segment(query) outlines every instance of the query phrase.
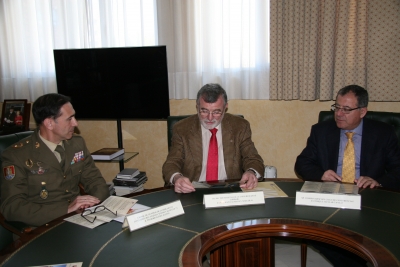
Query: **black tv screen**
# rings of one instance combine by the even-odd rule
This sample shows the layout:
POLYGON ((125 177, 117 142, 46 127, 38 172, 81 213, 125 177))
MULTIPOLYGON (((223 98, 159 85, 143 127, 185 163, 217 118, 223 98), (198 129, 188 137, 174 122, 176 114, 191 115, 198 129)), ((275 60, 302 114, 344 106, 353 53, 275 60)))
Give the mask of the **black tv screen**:
POLYGON ((54 50, 54 55, 57 85, 58 93, 71 97, 71 102, 76 112, 77 119, 141 119, 145 120, 160 119, 166 119, 169 115, 169 96, 167 63, 166 46, 153 46, 149 47, 132 47, 77 49, 66 49, 54 50))

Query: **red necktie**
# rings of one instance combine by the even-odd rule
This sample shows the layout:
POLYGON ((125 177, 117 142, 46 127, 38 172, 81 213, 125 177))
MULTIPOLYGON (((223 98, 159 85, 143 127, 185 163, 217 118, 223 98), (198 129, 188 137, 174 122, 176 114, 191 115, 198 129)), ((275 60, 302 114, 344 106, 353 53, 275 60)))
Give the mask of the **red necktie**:
POLYGON ((207 164, 206 181, 217 181, 218 179, 218 146, 217 142, 216 133, 219 130, 215 128, 210 130, 212 134, 210 141, 209 147, 207 164))

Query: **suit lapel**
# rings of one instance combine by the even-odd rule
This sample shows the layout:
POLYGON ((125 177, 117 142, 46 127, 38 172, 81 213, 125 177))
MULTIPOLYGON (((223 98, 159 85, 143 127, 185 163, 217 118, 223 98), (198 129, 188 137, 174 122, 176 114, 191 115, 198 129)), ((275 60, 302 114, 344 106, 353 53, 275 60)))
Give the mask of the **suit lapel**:
POLYGON ((64 165, 65 171, 67 171, 69 167, 70 169, 72 158, 73 160, 74 152, 73 148, 68 140, 64 140, 65 158, 65 167, 64 165))
POLYGON ((327 142, 326 143, 328 147, 327 151, 329 151, 328 158, 328 168, 334 170, 336 173, 337 169, 339 152, 340 138, 340 129, 337 127, 335 122, 333 122, 334 126, 328 133, 326 137, 327 138, 327 142))
POLYGON ((376 133, 375 128, 371 127, 368 119, 364 118, 363 121, 362 139, 361 143, 360 162, 360 175, 364 175, 366 170, 366 166, 371 166, 368 164, 373 164, 373 162, 368 162, 371 157, 367 156, 371 153, 371 148, 375 146, 376 141, 379 140, 379 136, 376 133))
MULTIPOLYGON (((195 166, 202 166, 203 153, 202 146, 202 141, 198 141, 203 139, 202 138, 201 125, 198 117, 196 116, 193 120, 193 121, 189 130, 190 131, 190 135, 188 139, 188 146, 191 154, 193 158, 191 159, 196 162, 195 166)), ((189 155, 185 155, 186 157, 189 155)))
POLYGON ((225 114, 221 124, 222 124, 222 139, 224 156, 224 160, 225 168, 227 175, 227 177, 233 177, 233 172, 232 170, 233 162, 236 161, 236 152, 234 140, 233 127, 229 119, 229 114, 225 114))

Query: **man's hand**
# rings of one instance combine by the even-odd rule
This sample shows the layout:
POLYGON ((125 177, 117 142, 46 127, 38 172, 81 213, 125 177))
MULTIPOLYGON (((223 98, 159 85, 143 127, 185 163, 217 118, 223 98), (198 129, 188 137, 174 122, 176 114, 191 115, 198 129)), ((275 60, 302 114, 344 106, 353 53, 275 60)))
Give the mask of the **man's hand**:
POLYGON ((364 188, 371 187, 369 188, 379 187, 380 185, 377 181, 372 178, 371 178, 367 176, 360 176, 358 180, 354 182, 356 183, 356 185, 360 188, 364 188))
POLYGON ((174 189, 176 193, 190 193, 195 191, 195 189, 192 184, 190 180, 186 177, 182 176, 181 174, 177 174, 175 178, 174 176, 174 189))
POLYGON ((100 203, 100 200, 97 198, 93 196, 87 195, 82 195, 84 196, 79 196, 73 201, 72 201, 68 207, 68 213, 75 211, 79 209, 83 209, 82 210, 100 203))
POLYGON ((325 171, 321 179, 323 181, 333 181, 337 182, 337 181, 341 182, 343 178, 338 175, 332 170, 328 170, 326 171, 325 171))
POLYGON ((252 189, 256 187, 258 183, 258 180, 254 173, 255 172, 250 171, 246 171, 245 174, 244 172, 240 181, 240 187, 243 188, 248 189, 252 189))

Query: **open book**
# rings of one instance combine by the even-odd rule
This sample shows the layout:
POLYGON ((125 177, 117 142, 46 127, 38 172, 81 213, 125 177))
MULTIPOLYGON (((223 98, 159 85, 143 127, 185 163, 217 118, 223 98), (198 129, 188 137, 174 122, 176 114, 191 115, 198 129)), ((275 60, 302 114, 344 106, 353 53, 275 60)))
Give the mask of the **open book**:
POLYGON ((242 191, 246 192, 263 191, 264 195, 264 198, 283 197, 288 197, 286 193, 285 193, 273 182, 259 182, 257 185, 257 187, 253 189, 246 189, 242 188, 242 191))
POLYGON ((92 229, 100 225, 111 221, 115 219, 120 216, 124 216, 128 214, 133 205, 138 201, 133 199, 116 196, 109 196, 104 202, 99 205, 95 206, 85 209, 84 213, 87 211, 91 211, 94 213, 87 212, 86 219, 79 214, 66 218, 64 220, 92 229), (98 212, 95 212, 97 207, 103 206, 107 209, 102 209, 98 212))
POLYGON ((359 189, 357 185, 353 184, 346 184, 334 182, 316 182, 306 181, 302 187, 300 191, 303 192, 314 192, 319 193, 340 194, 353 194, 357 195, 359 189))

